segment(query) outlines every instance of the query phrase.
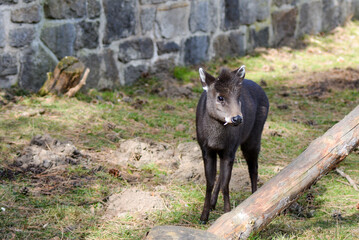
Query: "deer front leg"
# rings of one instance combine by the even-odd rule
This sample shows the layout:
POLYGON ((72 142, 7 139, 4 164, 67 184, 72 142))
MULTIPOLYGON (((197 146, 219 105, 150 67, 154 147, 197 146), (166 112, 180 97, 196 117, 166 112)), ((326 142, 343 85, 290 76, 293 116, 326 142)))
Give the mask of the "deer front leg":
POLYGON ((220 187, 223 195, 224 201, 224 212, 229 212, 231 209, 230 205, 229 188, 229 184, 231 177, 234 160, 234 158, 226 156, 220 159, 220 187))
POLYGON ((211 210, 215 210, 215 207, 218 199, 218 195, 220 190, 220 177, 219 177, 214 188, 211 199, 211 210))
POLYGON ((204 205, 202 213, 200 219, 200 223, 205 224, 208 220, 210 209, 210 202, 213 188, 215 183, 216 173, 216 152, 212 151, 203 151, 203 156, 205 172, 206 182, 206 193, 204 205))

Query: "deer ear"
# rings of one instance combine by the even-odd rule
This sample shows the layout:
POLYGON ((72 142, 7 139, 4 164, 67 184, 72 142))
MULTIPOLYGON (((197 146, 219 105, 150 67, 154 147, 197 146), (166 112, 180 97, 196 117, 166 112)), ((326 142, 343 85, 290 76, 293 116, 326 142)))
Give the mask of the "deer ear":
POLYGON ((202 68, 199 68, 199 73, 201 81, 202 86, 205 91, 208 91, 209 84, 210 86, 215 80, 215 78, 211 75, 203 70, 202 68))
POLYGON ((240 79, 244 79, 245 75, 245 65, 243 65, 237 70, 236 71, 236 77, 237 75, 240 79))

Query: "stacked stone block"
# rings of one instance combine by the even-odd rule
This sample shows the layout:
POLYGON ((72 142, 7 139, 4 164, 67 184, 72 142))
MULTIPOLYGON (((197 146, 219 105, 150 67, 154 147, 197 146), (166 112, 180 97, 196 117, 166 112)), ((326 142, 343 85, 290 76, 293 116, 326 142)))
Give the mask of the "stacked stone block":
POLYGON ((196 65, 216 57, 239 56, 247 54, 257 47, 274 47, 291 44, 294 40, 305 34, 316 34, 330 30, 342 24, 352 16, 359 17, 359 0, 68 0, 64 1, 54 0, 0 0, 0 87, 9 87, 15 84, 32 91, 38 90, 46 79, 46 73, 53 70, 58 61, 65 56, 70 55, 80 58, 91 70, 86 88, 109 89, 133 83, 140 77, 148 72, 162 71, 175 65, 196 65))

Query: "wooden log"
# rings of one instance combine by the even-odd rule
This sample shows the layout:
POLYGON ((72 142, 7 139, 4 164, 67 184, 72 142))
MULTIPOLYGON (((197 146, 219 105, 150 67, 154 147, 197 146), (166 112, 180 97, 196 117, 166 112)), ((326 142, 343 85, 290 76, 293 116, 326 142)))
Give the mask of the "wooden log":
POLYGON ((359 105, 355 109, 342 120, 330 129, 321 137, 312 142, 306 150, 279 173, 233 210, 217 219, 207 231, 225 239, 247 239, 251 233, 262 229, 277 215, 300 197, 302 193, 340 163, 353 150, 359 145, 359 105))
MULTIPOLYGON (((283 210, 288 207, 302 195, 304 191, 344 160, 347 155, 359 145, 359 105, 342 120, 331 128, 321 137, 312 142, 306 150, 279 173, 265 184, 252 195, 230 212, 223 215, 213 223, 213 225, 206 231, 222 239, 247 239, 251 233, 259 231, 263 228, 276 216, 283 210)), ((205 237, 199 238, 201 235, 191 229, 163 226, 161 227, 155 227, 150 233, 148 239, 193 239, 209 239, 205 237)))
POLYGON ((85 69, 85 65, 75 57, 71 57, 67 56, 62 59, 57 65, 53 73, 47 73, 47 80, 39 91, 39 94, 43 96, 49 93, 54 93, 59 95, 67 92, 79 84, 81 77, 85 69))

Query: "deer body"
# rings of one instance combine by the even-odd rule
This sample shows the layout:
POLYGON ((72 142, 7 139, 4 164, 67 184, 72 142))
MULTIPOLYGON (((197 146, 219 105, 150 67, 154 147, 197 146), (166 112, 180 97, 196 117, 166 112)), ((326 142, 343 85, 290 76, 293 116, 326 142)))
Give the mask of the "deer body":
POLYGON ((267 117, 269 106, 268 100, 266 95, 261 87, 252 81, 244 79, 245 73, 245 69, 243 65, 242 67, 232 72, 224 69, 218 78, 215 78, 201 69, 199 71, 204 91, 201 96, 197 106, 196 119, 196 125, 197 139, 202 151, 203 156, 206 180, 206 193, 203 211, 200 219, 203 223, 207 222, 210 210, 215 208, 219 192, 221 189, 224 199, 224 208, 225 212, 230 211, 229 190, 229 184, 236 152, 239 146, 240 146, 247 163, 251 180, 252 192, 256 191, 257 187, 258 171, 258 157, 263 127, 267 117), (219 178, 215 186, 215 182, 217 170, 217 154, 220 159, 220 171, 219 178))

